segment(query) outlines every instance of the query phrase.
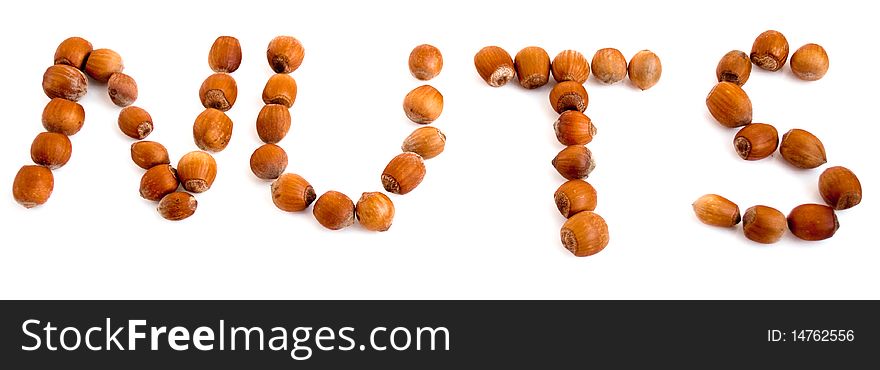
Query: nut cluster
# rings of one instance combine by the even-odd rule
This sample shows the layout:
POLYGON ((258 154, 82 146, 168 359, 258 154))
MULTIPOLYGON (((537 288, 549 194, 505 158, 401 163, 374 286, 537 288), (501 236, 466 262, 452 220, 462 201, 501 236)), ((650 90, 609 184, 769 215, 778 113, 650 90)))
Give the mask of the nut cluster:
MULTIPOLYGON (((784 160, 794 167, 801 169, 813 169, 824 165, 827 161, 824 145, 814 134, 801 129, 791 129, 780 138, 776 128, 769 124, 752 122, 752 104, 743 87, 749 79, 753 64, 762 69, 770 71, 779 71, 788 60, 789 46, 785 36, 777 31, 770 30, 759 35, 755 40, 750 55, 734 49, 722 57, 716 68, 717 85, 712 89, 706 99, 707 108, 716 121, 729 128, 741 128, 734 138, 733 145, 736 152, 742 159, 751 161, 760 160, 771 156, 777 149, 784 160)), ((727 199, 715 194, 704 195, 692 204, 697 218, 705 224, 723 227, 733 227, 742 221, 744 235, 750 240, 765 244, 775 243, 782 238, 787 227, 797 238, 810 241, 827 239, 834 235, 839 226, 835 211, 851 208, 861 201, 861 185, 854 173, 846 168, 837 166, 826 169, 819 178, 819 193, 827 205, 805 204, 795 207, 787 217, 772 207, 758 205, 748 208, 741 217, 738 205, 727 199)), ((790 64, 793 74, 802 80, 815 81, 824 76, 828 68, 828 57, 823 48, 815 44, 806 44, 792 55, 790 64)))

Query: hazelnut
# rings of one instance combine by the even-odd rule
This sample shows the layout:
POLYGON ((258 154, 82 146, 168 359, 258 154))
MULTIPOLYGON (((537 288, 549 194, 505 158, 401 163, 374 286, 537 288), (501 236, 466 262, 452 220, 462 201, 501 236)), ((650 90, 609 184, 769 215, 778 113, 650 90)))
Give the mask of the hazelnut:
POLYGON ((558 153, 551 163, 562 176, 569 180, 579 179, 587 177, 594 169, 596 164, 589 149, 582 145, 568 146, 558 153))
POLYGON ((103 83, 107 83, 110 78, 114 73, 123 72, 124 67, 122 59, 120 55, 114 51, 109 49, 96 49, 92 51, 87 60, 85 68, 85 73, 94 79, 103 83))
POLYGON ((191 216, 195 213, 198 203, 194 196, 186 192, 173 192, 163 197, 158 203, 157 210, 162 217, 168 220, 175 221, 179 221, 187 218, 191 216))
POLYGON ((731 82, 720 82, 712 89, 706 99, 706 104, 711 114, 718 122, 727 127, 732 128, 748 125, 752 120, 752 106, 749 97, 741 87, 731 82))
POLYGON ((812 204, 805 204, 795 207, 787 217, 789 230, 800 239, 808 241, 817 241, 827 239, 833 236, 839 227, 837 216, 832 208, 824 205, 812 204))
POLYGON ((110 78, 108 82, 108 93, 112 102, 116 105, 122 107, 126 107, 134 103, 138 97, 138 89, 135 80, 131 77, 122 73, 114 73, 110 78))
POLYGON ((623 80, 627 74, 627 62, 624 56, 619 50, 612 48, 604 48, 597 51, 593 57, 592 62, 592 73, 600 82, 607 84, 612 84, 623 80))
POLYGON ((232 108, 237 98, 237 83, 231 75, 224 73, 215 73, 208 77, 202 84, 199 91, 199 96, 202 103, 205 108, 213 108, 225 112, 232 108))
POLYGON ((27 208, 32 208, 43 204, 48 200, 52 193, 54 186, 54 178, 52 172, 46 167, 34 165, 27 165, 22 167, 17 173, 14 179, 13 186, 13 197, 18 203, 27 208))
POLYGON ((742 159, 749 160, 757 160, 765 158, 776 152, 779 142, 777 130, 772 125, 760 123, 752 123, 742 128, 736 135, 733 142, 736 152, 742 159))
POLYGON ((394 204, 389 197, 380 192, 364 192, 356 204, 356 217, 360 224, 367 230, 383 232, 388 230, 392 224, 395 212, 394 204))
POLYGON ((741 221, 741 217, 739 209, 737 205, 731 201, 719 195, 713 194, 707 194, 697 199, 692 205, 694 211, 698 219, 702 222, 707 225, 723 227, 733 227, 741 221))
POLYGON ((323 226, 331 230, 338 230, 352 225, 355 220, 355 206, 351 199, 344 194, 336 191, 328 191, 319 197, 315 202, 313 209, 313 214, 317 221, 323 226))
POLYGON ((575 110, 581 112, 585 111, 589 102, 589 98, 587 92, 582 84, 574 81, 567 81, 556 84, 552 89, 549 96, 551 106, 558 114, 568 110, 575 110))
POLYGON ((300 41, 293 37, 289 36, 279 36, 270 41, 267 51, 267 57, 270 67, 277 73, 290 73, 297 69, 301 64, 304 58, 304 49, 300 41))
POLYGON ((289 212, 295 212, 304 210, 315 200, 316 196, 314 189, 305 179, 298 175, 290 173, 283 174, 271 184, 271 191, 273 203, 281 210, 289 212))
POLYGON ((815 81, 821 79, 826 73, 829 67, 829 61, 828 56, 825 50, 822 46, 810 43, 803 46, 794 52, 791 58, 790 66, 793 73, 800 79, 808 81, 815 81))
POLYGON ((785 160, 796 167, 804 169, 810 169, 818 167, 827 162, 825 150, 821 141, 814 135, 804 130, 798 129, 792 129, 782 136, 782 140, 779 147, 780 153, 785 160))
POLYGON ((50 169, 56 169, 61 167, 67 163, 71 156, 72 150, 72 146, 68 137, 64 134, 48 132, 44 132, 37 135, 32 144, 31 149, 31 157, 34 163, 44 166, 50 169))
POLYGON ((716 68, 716 75, 718 82, 730 82, 741 86, 746 83, 750 76, 752 64, 747 54, 738 50, 732 50, 724 55, 719 62, 716 68))
POLYGON ((586 82, 590 74, 590 66, 588 61, 580 52, 573 50, 564 50, 555 56, 551 64, 551 68, 554 79, 558 82, 571 81, 577 82, 582 84, 586 82))
POLYGON ((43 126, 47 131, 61 133, 70 136, 76 134, 82 128, 85 118, 85 112, 82 106, 76 102, 61 98, 53 98, 45 107, 42 114, 42 122, 43 126))
POLYGON ((662 66, 660 60, 656 54, 648 50, 642 50, 633 56, 628 65, 628 72, 630 80, 634 85, 642 90, 646 90, 654 86, 660 79, 662 72, 662 66))
POLYGON ((745 212, 742 219, 744 235, 749 239, 756 242, 766 244, 771 244, 780 240, 784 234, 786 229, 787 223, 785 215, 776 209, 765 206, 759 205, 748 208, 745 212))
POLYGON ((159 201, 165 196, 176 191, 179 185, 177 174, 174 168, 169 165, 164 164, 153 167, 146 171, 142 177, 140 184, 140 195, 145 199, 155 201, 159 201))
POLYGON ((597 253, 603 250, 607 245, 609 241, 609 237, 607 225, 604 219, 596 213, 589 211, 585 211, 576 214, 567 220, 563 225, 560 233, 563 246, 576 256, 581 257, 589 256, 597 253))
POLYGON ((268 80, 263 90, 262 95, 263 102, 266 104, 280 104, 288 108, 292 107, 296 98, 297 92, 297 85, 294 78, 286 74, 275 74, 268 80))
POLYGON ((443 60, 441 52, 434 46, 426 44, 422 44, 413 49, 409 57, 409 69, 412 75, 417 79, 425 81, 433 78, 441 72, 443 65, 443 60))
POLYGON ((215 159, 209 153, 201 151, 192 151, 181 157, 178 163, 177 170, 179 181, 185 190, 195 193, 201 193, 210 189, 216 177, 217 171, 217 165, 215 159))
POLYGON ((51 66, 44 72, 42 86, 45 93, 49 98, 60 98, 76 102, 86 94, 88 87, 87 81, 85 75, 79 70, 73 67, 64 64, 51 66))
POLYGON ((859 204, 862 198, 862 188, 859 180, 854 173, 845 167, 835 166, 827 169, 820 175, 819 182, 819 191, 824 201, 829 205, 836 210, 842 210, 851 208, 859 204))
POLYGON ((586 181, 579 179, 567 181, 560 186, 554 194, 555 203, 559 211, 564 217, 569 218, 580 212, 587 211, 594 211, 597 204, 597 193, 594 187, 586 181))
POLYGON ((208 108, 199 115, 196 119, 193 126, 193 134, 195 143, 200 149, 208 151, 217 152, 222 151, 228 144, 231 138, 233 127, 233 122, 226 114, 219 110, 211 108, 208 108))
POLYGON ((255 176, 261 179, 268 180, 276 179, 283 173, 287 166, 288 162, 288 157, 285 151, 280 147, 274 144, 264 144, 256 149, 250 158, 250 167, 255 176))
POLYGON ((208 63, 211 69, 215 72, 231 73, 236 71, 240 66, 242 58, 242 53, 240 44, 237 38, 229 36, 219 36, 214 42, 209 52, 208 63))
POLYGON ((70 37, 61 42, 57 48, 54 57, 54 64, 63 64, 71 66, 81 70, 85 70, 86 61, 93 49, 92 43, 80 37, 70 37))
POLYGON ((257 132, 261 140, 266 143, 272 144, 280 142, 287 134, 291 125, 291 117, 289 111, 284 105, 274 104, 267 104, 260 111, 257 118, 256 125, 257 132))
POLYGON ((137 141, 130 146, 131 158, 136 165, 146 170, 147 170, 158 165, 166 164, 170 164, 170 161, 168 153, 165 147, 160 143, 152 141, 137 141))
POLYGON ((418 154, 424 159, 431 159, 442 153, 445 147, 446 136, 437 128, 428 126, 418 128, 411 133, 404 141, 401 147, 403 152, 412 152, 418 154))
POLYGON ((436 89, 429 85, 423 85, 412 90, 406 95, 403 104, 403 108, 408 118, 415 123, 424 124, 429 124, 439 117, 443 108, 443 95, 436 89))
POLYGON ((118 119, 118 125, 121 131, 126 135, 137 140, 141 140, 147 137, 153 130, 153 123, 150 114, 145 110, 139 107, 134 106, 130 106, 121 110, 118 119))
POLYGON ((596 129, 589 117, 578 111, 564 111, 554 124, 554 130, 557 138, 560 143, 567 146, 574 145, 584 145, 592 141, 593 137, 596 133, 596 129))
POLYGON ((474 58, 474 63, 478 73, 481 77, 489 86, 498 87, 505 85, 508 81, 514 77, 515 72, 513 60, 505 50, 496 46, 487 46, 478 51, 474 58))
POLYGON ((527 89, 534 89, 543 86, 548 82, 550 73, 550 60, 549 56, 545 50, 539 47, 531 46, 523 49, 515 55, 514 65, 520 85, 527 89))
POLYGON ((381 181, 385 190, 392 193, 401 195, 406 194, 414 189, 420 184, 424 177, 426 172, 423 159, 420 155, 410 152, 406 152, 398 155, 392 159, 383 171, 381 177, 381 181))
POLYGON ((753 44, 750 56, 751 61, 760 68, 770 71, 776 71, 782 68, 788 58, 789 50, 789 45, 783 34, 774 30, 769 30, 760 34, 756 39, 753 44))

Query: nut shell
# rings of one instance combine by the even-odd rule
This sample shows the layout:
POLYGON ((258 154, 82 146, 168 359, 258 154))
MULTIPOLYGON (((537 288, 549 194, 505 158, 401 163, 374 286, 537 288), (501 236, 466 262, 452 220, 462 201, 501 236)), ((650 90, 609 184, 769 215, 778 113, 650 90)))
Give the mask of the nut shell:
POLYGON ((186 192, 173 192, 163 197, 158 203, 157 210, 162 217, 168 220, 175 221, 179 221, 187 218, 191 216, 195 213, 198 203, 194 196, 186 192))
POLYGON ((845 167, 835 166, 827 169, 820 175, 819 182, 819 191, 826 204, 837 210, 842 210, 851 208, 859 204, 862 198, 862 188, 859 180, 854 173, 845 167))
POLYGON ((773 154, 778 147, 779 141, 777 130, 772 125, 760 123, 754 123, 745 126, 737 133, 733 141, 736 152, 742 159, 749 160, 759 160, 767 157, 773 154))
POLYGON ((313 209, 313 214, 317 221, 323 226, 331 230, 338 230, 352 225, 355 220, 355 205, 349 197, 342 193, 335 191, 328 191, 319 197, 315 202, 313 209))
POLYGON ((794 166, 803 169, 810 169, 818 167, 826 163, 827 161, 824 145, 816 136, 804 130, 798 129, 792 129, 782 136, 782 140, 779 147, 780 153, 785 160, 794 166))
POLYGON ((304 210, 315 200, 316 196, 314 189, 305 179, 298 175, 290 173, 286 173, 277 178, 271 185, 271 191, 273 203, 281 210, 289 212, 295 212, 304 210))
POLYGON ((286 74, 295 71, 301 64, 304 58, 304 48, 298 39, 290 36, 279 36, 271 40, 267 49, 267 57, 270 67, 277 73, 282 73, 286 74))
POLYGON ((565 178, 570 180, 586 178, 594 169, 596 165, 590 150, 582 145, 573 145, 567 147, 558 153, 551 163, 556 170, 565 178))
POLYGON ((146 171, 142 177, 140 184, 140 195, 145 199, 153 201, 159 201, 165 196, 178 190, 179 183, 176 170, 169 165, 164 165, 155 166, 146 171))
POLYGON ((201 86, 199 92, 199 96, 202 103, 205 108, 213 108, 225 112, 232 108, 237 98, 237 83, 231 75, 224 73, 215 73, 208 77, 201 86))
POLYGON ((789 50, 789 45, 784 35, 777 31, 771 29, 760 34, 756 39, 753 44, 750 56, 751 61, 760 68, 770 71, 776 71, 782 68, 788 58, 789 50))
POLYGON ((711 90, 706 99, 706 104, 711 115, 721 124, 727 127, 732 128, 748 125, 752 120, 752 105, 748 96, 740 86, 730 82, 720 82, 711 90))
POLYGON ((114 73, 123 72, 124 66, 121 56, 113 50, 107 49, 96 49, 91 52, 86 62, 85 71, 87 75, 96 80, 103 83, 107 83, 110 78, 114 73))
POLYGON ((92 43, 80 37, 70 37, 61 42, 57 48, 54 57, 54 64, 65 64, 81 70, 85 69, 86 62, 93 49, 92 43))
POLYGON ((839 228, 837 216, 832 208, 824 205, 812 204, 805 204, 796 207, 792 210, 787 219, 789 230, 797 237, 803 240, 810 241, 817 241, 827 239, 833 236, 839 228))
POLYGON ((382 172, 381 181, 385 190, 391 193, 403 195, 408 193, 417 187, 422 181, 426 172, 423 159, 420 155, 410 152, 406 152, 398 155, 393 158, 382 172))
POLYGON ((295 79, 289 75, 285 74, 275 74, 268 80, 263 90, 262 95, 263 102, 266 104, 279 104, 289 108, 294 104, 297 93, 297 85, 295 79))
POLYGON ((581 257, 589 256, 597 253, 603 250, 607 245, 609 241, 609 237, 607 225, 604 219, 596 213, 589 211, 585 211, 576 214, 567 220, 563 225, 560 233, 563 246, 576 256, 581 257))
POLYGON ((211 108, 208 108, 199 115, 196 119, 193 126, 193 134, 195 143, 200 149, 213 152, 223 151, 231 139, 233 127, 233 122, 226 114, 219 110, 211 108))
POLYGON ((43 204, 48 200, 52 193, 54 186, 54 178, 52 172, 46 167, 34 165, 27 165, 20 168, 15 177, 12 188, 13 196, 17 203, 27 208, 32 208, 43 204))
POLYGON ((250 158, 250 167, 255 176, 261 179, 268 180, 276 179, 283 173, 287 166, 288 162, 288 157, 285 151, 280 147, 274 144, 264 144, 256 149, 250 158))
POLYGON ((194 151, 184 155, 178 162, 177 171, 179 180, 182 186, 188 191, 195 193, 201 193, 210 189, 217 175, 217 165, 213 156, 206 152, 202 151, 194 151))
POLYGON ((414 48, 410 54, 408 63, 411 74, 416 78, 424 81, 432 79, 441 72, 443 65, 443 60, 441 52, 434 46, 426 44, 422 44, 414 48))
POLYGON ((145 110, 136 106, 130 106, 121 110, 118 119, 118 126, 125 135, 137 140, 141 140, 147 137, 153 130, 153 122, 149 113, 145 110))
POLYGON ((268 104, 262 108, 258 115, 256 123, 256 127, 258 135, 263 142, 271 144, 280 142, 287 134, 291 125, 291 116, 288 109, 284 105, 274 104, 268 104))
POLYGON ((628 65, 628 72, 630 80, 634 85, 642 90, 646 90, 654 86, 660 79, 662 72, 662 66, 659 57, 649 50, 642 50, 633 56, 628 65))
POLYGON ((132 161, 138 166, 146 170, 159 165, 166 164, 170 164, 170 159, 166 148, 160 143, 152 141, 138 141, 134 143, 130 147, 132 161))
POLYGON ((85 118, 85 112, 83 107, 76 102, 61 98, 53 98, 45 107, 42 114, 42 123, 44 128, 50 132, 55 132, 70 136, 79 132, 83 125, 85 118))
POLYGON ((730 82, 741 86, 745 84, 749 78, 752 66, 749 56, 744 52, 737 50, 732 50, 724 55, 719 62, 716 68, 716 75, 718 82, 730 82))
POLYGON ((392 224, 395 212, 394 204, 389 197, 380 192, 364 192, 356 204, 356 216, 359 223, 367 230, 383 232, 388 230, 392 224))
POLYGON ((119 107, 126 107, 134 103, 138 97, 138 90, 136 82, 133 78, 123 73, 114 73, 110 78, 108 82, 108 93, 112 102, 119 107))
POLYGON ((60 98, 76 102, 87 93, 88 85, 86 77, 79 69, 66 65, 60 64, 51 66, 44 72, 42 86, 45 93, 49 98, 60 98))
POLYGON ((549 96, 551 106, 558 114, 568 110, 575 110, 581 112, 585 111, 589 103, 589 98, 586 90, 582 84, 574 81, 567 81, 556 84, 552 89, 549 96))
POLYGON ((446 136, 437 128, 428 126, 418 128, 411 133, 404 141, 401 147, 402 152, 412 152, 418 154, 424 159, 431 159, 442 153, 445 147, 446 136))
POLYGON ((605 48, 599 50, 594 54, 591 67, 593 76, 601 82, 607 84, 612 84, 621 81, 626 77, 628 68, 626 58, 619 50, 612 48, 605 48))
POLYGON ((748 208, 745 212, 742 219, 744 235, 749 239, 756 242, 764 244, 771 244, 780 240, 784 234, 787 226, 787 221, 785 215, 776 209, 765 206, 759 205, 748 208))
POLYGON ((585 211, 594 211, 597 204, 597 193, 594 187, 584 180, 577 179, 567 181, 560 186, 554 194, 554 200, 557 208, 563 217, 569 218, 578 213, 585 211))
POLYGON ((713 194, 707 194, 697 199, 692 205, 694 211, 698 219, 706 225, 722 227, 732 227, 738 224, 741 220, 739 208, 735 203, 719 195, 713 194))
POLYGON ((498 87, 505 85, 515 74, 514 62, 510 55, 502 48, 495 46, 487 46, 478 51, 474 57, 474 63, 478 73, 481 77, 489 86, 498 87))
POLYGON ((523 49, 515 55, 514 66, 520 85, 527 89, 534 89, 543 86, 548 82, 550 74, 551 64, 549 56, 545 50, 536 46, 531 46, 523 49))
POLYGON ((240 66, 242 58, 242 53, 240 43, 237 38, 229 36, 219 36, 214 42, 209 52, 208 63, 211 69, 215 72, 231 73, 236 71, 240 66))
POLYGON ((573 50, 564 50, 555 56, 551 64, 551 69, 554 80, 558 82, 571 81, 577 82, 582 84, 586 82, 590 74, 590 65, 584 55, 577 51, 573 50))
POLYGON ((438 118, 442 112, 443 106, 443 95, 436 89, 429 85, 423 85, 414 89, 407 94, 403 102, 403 108, 406 115, 411 121, 421 124, 429 124, 438 118))
POLYGON ((584 145, 592 141, 593 137, 596 133, 596 129, 589 117, 578 111, 564 111, 554 124, 554 130, 557 138, 560 143, 567 146, 574 145, 584 145))
POLYGON ((808 81, 815 81, 821 79, 826 73, 829 67, 829 61, 828 56, 825 50, 822 46, 810 43, 803 46, 794 52, 791 58, 790 65, 792 72, 800 79, 808 81))
POLYGON ((61 167, 69 161, 72 151, 72 144, 68 137, 64 134, 48 132, 44 132, 37 135, 32 143, 31 150, 31 157, 35 164, 44 166, 50 169, 56 169, 61 167))

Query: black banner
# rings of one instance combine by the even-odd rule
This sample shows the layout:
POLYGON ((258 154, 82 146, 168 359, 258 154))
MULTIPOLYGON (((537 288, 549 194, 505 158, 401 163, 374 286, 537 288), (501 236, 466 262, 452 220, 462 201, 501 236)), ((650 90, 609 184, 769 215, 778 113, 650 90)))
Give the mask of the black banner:
POLYGON ((468 368, 479 364, 495 368, 550 368, 607 364, 619 369, 637 365, 685 365, 709 369, 737 364, 759 367, 830 364, 838 368, 876 368, 880 343, 880 304, 875 301, 514 301, 112 301, 85 302, 1 302, 0 368, 46 368, 56 366, 91 369, 196 366, 200 368, 338 368, 345 365, 372 368, 468 368))

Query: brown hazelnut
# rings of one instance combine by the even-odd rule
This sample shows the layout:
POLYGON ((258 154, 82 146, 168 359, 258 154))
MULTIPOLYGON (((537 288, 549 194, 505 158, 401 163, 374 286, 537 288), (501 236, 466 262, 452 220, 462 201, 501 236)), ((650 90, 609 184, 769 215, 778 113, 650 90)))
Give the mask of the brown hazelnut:
POLYGON ((597 204, 597 193, 594 187, 586 181, 579 179, 567 181, 560 186, 554 194, 555 203, 559 211, 564 217, 568 218, 580 212, 587 211, 594 211, 597 204))
POLYGON ((412 75, 417 79, 425 81, 433 78, 441 72, 443 65, 443 59, 439 49, 431 45, 426 44, 422 44, 413 49, 409 57, 409 69, 412 75))
POLYGON ((355 220, 355 206, 351 199, 344 194, 336 191, 328 191, 319 197, 315 202, 313 209, 313 214, 317 221, 323 226, 331 230, 338 230, 352 225, 355 220))
POLYGON ((572 145, 567 147, 558 153, 551 163, 561 176, 569 180, 580 179, 587 177, 594 169, 596 165, 590 150, 582 145, 572 145))
POLYGON ((702 222, 707 225, 722 227, 733 227, 741 221, 741 217, 739 209, 737 205, 731 201, 719 195, 713 194, 707 194, 697 199, 692 205, 694 211, 698 219, 702 222))
POLYGON ((139 107, 134 106, 130 106, 121 110, 118 119, 118 125, 121 131, 126 135, 137 140, 141 140, 147 137, 153 130, 153 122, 149 113, 145 110, 139 107))
POLYGON ((787 222, 785 215, 776 209, 765 206, 759 205, 748 208, 745 212, 742 218, 744 235, 749 239, 756 242, 766 244, 771 244, 780 240, 785 233, 787 222))
POLYGON ((201 193, 210 189, 216 177, 217 171, 217 165, 213 156, 206 152, 200 151, 193 151, 184 155, 178 162, 177 170, 179 181, 185 190, 195 193, 201 193))
POLYGON ((842 210, 851 208, 859 204, 862 198, 862 188, 859 180, 854 173, 845 167, 835 166, 827 169, 820 175, 819 182, 819 191, 824 201, 829 205, 836 210, 842 210))
POLYGON ((282 73, 286 74, 295 71, 301 64, 304 58, 304 49, 300 41, 293 37, 289 36, 278 36, 271 41, 267 49, 267 57, 270 67, 277 73, 282 73))
POLYGON ((56 169, 61 167, 69 161, 72 151, 72 146, 68 137, 64 134, 48 132, 44 132, 37 135, 32 143, 31 150, 31 157, 35 164, 44 166, 50 169, 56 169))
POLYGON ((118 73, 123 71, 124 67, 122 59, 120 55, 114 51, 109 49, 94 49, 86 60, 85 73, 94 79, 103 83, 107 83, 110 78, 114 73, 118 73))
POLYGON ((642 90, 646 90, 654 86, 660 79, 662 72, 662 66, 659 57, 649 50, 642 50, 633 56, 628 65, 628 72, 630 80, 634 85, 642 90))
POLYGON ((839 228, 837 216, 832 208, 824 205, 812 204, 805 204, 795 207, 787 217, 789 230, 800 239, 808 241, 817 241, 827 239, 833 236, 839 228))
POLYGON ((261 179, 268 180, 276 179, 283 173, 287 166, 288 162, 288 157, 285 151, 280 147, 274 144, 264 144, 256 149, 250 158, 250 167, 255 176, 261 179))
POLYGON ((808 81, 815 81, 821 79, 826 73, 829 67, 829 61, 828 56, 825 50, 822 46, 810 43, 801 47, 792 54, 790 65, 792 72, 800 79, 808 81))
POLYGON ((436 89, 429 85, 423 85, 412 90, 406 95, 403 104, 403 108, 407 117, 413 122, 421 124, 429 124, 439 117, 443 108, 443 95, 436 89))
POLYGON ((558 114, 568 110, 575 110, 581 112, 585 111, 589 103, 589 98, 586 90, 582 84, 574 81, 567 81, 556 84, 552 89, 549 96, 551 106, 558 114))
POLYGON ((200 100, 205 108, 213 108, 225 112, 232 108, 237 98, 237 83, 231 75, 224 73, 215 73, 208 77, 201 86, 199 92, 200 100))
POLYGON ((388 230, 392 224, 395 212, 394 204, 389 197, 380 192, 364 192, 356 204, 356 217, 360 224, 367 230, 383 232, 388 230))
POLYGON ((551 64, 551 68, 554 79, 558 82, 571 81, 577 82, 582 84, 586 82, 590 74, 590 66, 588 61, 580 52, 573 50, 564 50, 555 56, 551 64))
POLYGON ((108 93, 112 102, 116 105, 122 107, 126 107, 134 103, 138 97, 138 90, 136 82, 133 78, 123 73, 114 73, 110 78, 108 82, 108 93))
POLYGON ((560 143, 567 146, 576 145, 584 145, 592 141, 593 137, 596 133, 596 129, 589 117, 580 112, 571 110, 562 112, 557 120, 554 124, 554 130, 557 138, 560 143))
POLYGON ((437 128, 428 126, 418 128, 411 133, 404 141, 401 147, 403 152, 412 152, 418 154, 424 159, 431 159, 442 153, 445 147, 446 136, 437 128))
POLYGON ((242 53, 240 43, 237 38, 229 36, 219 36, 214 42, 209 52, 208 61, 209 66, 214 72, 233 73, 239 68, 242 58, 242 53))
POLYGON ((604 219, 596 213, 589 211, 585 211, 576 214, 567 220, 564 224, 560 233, 563 246, 576 256, 581 257, 589 256, 597 253, 603 250, 607 245, 609 241, 609 235, 607 225, 604 219))
POLYGON ((166 164, 170 164, 170 159, 166 148, 160 143, 152 141, 137 141, 130 146, 131 158, 136 165, 146 170, 147 170, 158 165, 166 164))
POLYGON ((733 142, 736 152, 742 159, 749 160, 759 160, 768 157, 776 151, 779 141, 777 130, 772 125, 760 123, 752 123, 742 128, 736 135, 733 142))
POLYGON ((747 54, 738 50, 732 50, 724 55, 719 62, 716 68, 716 75, 718 82, 730 82, 741 86, 746 83, 750 76, 752 64, 747 54))
POLYGON ((14 179, 13 186, 13 196, 16 201, 26 208, 32 208, 43 204, 48 200, 52 193, 54 186, 54 178, 52 172, 46 167, 34 165, 27 165, 20 168, 14 179))
POLYGON ((186 192, 173 192, 163 197, 158 203, 157 210, 162 217, 171 221, 179 221, 187 218, 193 215, 197 208, 198 202, 194 196, 186 192))
POLYGON ((179 183, 176 170, 169 165, 164 164, 155 166, 146 171, 142 177, 140 184, 140 195, 145 199, 153 201, 159 201, 165 196, 178 190, 179 183))
POLYGON ((295 79, 289 75, 285 74, 275 74, 268 80, 263 90, 262 95, 263 102, 266 104, 280 104, 288 108, 292 107, 295 101, 297 93, 297 85, 295 79))
POLYGON ((549 79, 551 62, 549 56, 545 50, 539 47, 531 46, 523 49, 515 55, 514 65, 520 85, 527 89, 534 89, 545 85, 549 79))
POLYGON ((271 191, 273 203, 281 210, 289 212, 295 212, 304 210, 315 200, 316 196, 314 189, 305 179, 298 175, 290 173, 283 174, 271 184, 271 191))
POLYGON ((84 71, 87 59, 94 48, 89 41, 79 37, 70 37, 61 42, 57 48, 54 57, 54 64, 65 64, 84 71))
POLYGON ((43 126, 47 131, 60 133, 70 136, 76 134, 82 128, 85 118, 85 112, 82 106, 76 102, 61 98, 53 98, 45 107, 42 114, 42 122, 43 126))
POLYGON ((87 81, 85 75, 79 70, 74 67, 66 65, 61 64, 51 66, 44 72, 42 86, 45 93, 49 98, 60 98, 76 102, 86 94, 88 87, 87 81))
POLYGON ((612 84, 623 80, 627 74, 627 62, 624 56, 619 50, 612 48, 605 48, 597 51, 593 57, 592 62, 592 73, 600 82, 607 84, 612 84))
POLYGON ((406 194, 414 189, 420 184, 424 177, 426 172, 423 159, 420 155, 410 152, 406 152, 398 155, 392 159, 383 171, 381 177, 381 181, 385 190, 392 193, 401 195, 406 194))
POLYGON ((498 87, 505 85, 515 74, 514 64, 513 60, 505 50, 496 46, 487 46, 478 51, 474 58, 474 63, 478 73, 481 77, 489 86, 498 87))
POLYGON ((262 108, 258 115, 256 123, 256 127, 258 135, 263 142, 271 144, 278 143, 285 137, 289 130, 291 125, 291 116, 288 109, 284 105, 274 104, 268 104, 262 108))
POLYGON ((776 71, 782 68, 788 58, 789 50, 789 45, 783 34, 774 30, 769 30, 760 34, 756 39, 753 44, 750 56, 751 61, 760 68, 770 71, 776 71))
POLYGON ((706 99, 706 104, 711 114, 718 122, 727 127, 732 128, 748 125, 752 120, 752 105, 748 96, 741 87, 733 83, 724 81, 719 83, 711 90, 706 99))
POLYGON ((818 167, 826 163, 827 161, 824 145, 816 136, 804 130, 798 129, 792 129, 782 136, 782 140, 779 147, 780 153, 785 160, 796 167, 804 169, 810 169, 818 167))
POLYGON ((233 122, 226 114, 219 110, 211 108, 208 108, 197 117, 193 126, 193 134, 195 143, 200 149, 208 151, 217 152, 222 151, 228 144, 231 138, 233 127, 233 122))

